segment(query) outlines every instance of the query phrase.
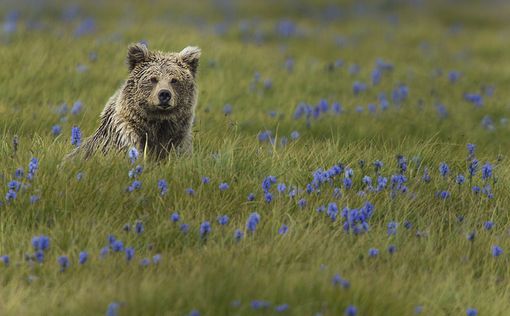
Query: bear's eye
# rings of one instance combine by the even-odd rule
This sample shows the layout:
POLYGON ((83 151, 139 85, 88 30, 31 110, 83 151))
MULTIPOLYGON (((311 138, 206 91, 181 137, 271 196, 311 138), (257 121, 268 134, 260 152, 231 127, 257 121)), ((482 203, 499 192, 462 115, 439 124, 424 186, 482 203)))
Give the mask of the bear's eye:
POLYGON ((177 79, 176 78, 172 78, 171 81, 172 85, 173 84, 177 82, 177 79))
POLYGON ((155 77, 151 77, 150 80, 152 84, 156 84, 158 81, 159 80, 155 77))

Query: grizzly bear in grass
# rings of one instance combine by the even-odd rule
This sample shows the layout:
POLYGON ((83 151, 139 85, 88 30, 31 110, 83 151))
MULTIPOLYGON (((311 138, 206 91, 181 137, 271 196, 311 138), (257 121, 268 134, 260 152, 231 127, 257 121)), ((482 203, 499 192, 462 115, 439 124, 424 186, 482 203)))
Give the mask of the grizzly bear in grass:
POLYGON ((192 126, 197 99, 197 91, 196 76, 201 52, 198 47, 187 47, 177 53, 169 53, 157 51, 149 51, 144 44, 134 44, 128 47, 127 61, 129 72, 128 78, 109 100, 101 114, 99 127, 94 134, 85 140, 71 155, 81 154, 87 157, 97 151, 105 153, 112 149, 120 150, 135 147, 140 151, 157 160, 165 159, 169 153, 175 150, 178 154, 191 153, 192 149, 192 126))

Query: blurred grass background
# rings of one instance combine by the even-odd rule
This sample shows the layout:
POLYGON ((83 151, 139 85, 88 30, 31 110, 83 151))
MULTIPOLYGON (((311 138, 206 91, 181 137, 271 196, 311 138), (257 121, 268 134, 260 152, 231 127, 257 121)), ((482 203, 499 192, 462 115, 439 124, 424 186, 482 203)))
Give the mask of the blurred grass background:
POLYGON ((349 304, 357 306, 359 315, 413 315, 420 305, 424 315, 464 315, 469 307, 477 308, 481 315, 507 315, 510 305, 508 294, 509 256, 509 171, 507 153, 510 143, 508 122, 510 73, 510 5, 504 1, 225 1, 51 1, 4 1, 0 5, 3 28, 0 39, 0 182, 6 194, 16 168, 26 168, 31 157, 37 157, 41 164, 33 181, 23 180, 24 185, 13 202, 0 197, 0 255, 10 255, 10 265, 0 267, 0 315, 103 315, 112 302, 119 303, 118 315, 185 315, 196 309, 203 315, 272 315, 279 304, 289 304, 288 315, 341 315, 349 304), (103 105, 128 75, 124 61, 128 43, 146 41, 150 49, 177 51, 191 44, 202 47, 194 152, 191 158, 174 157, 161 165, 140 159, 142 190, 125 193, 131 181, 127 172, 134 167, 122 153, 61 165, 62 158, 72 147, 69 140, 72 126, 79 126, 86 137, 95 130, 103 105), (273 190, 273 201, 266 204, 260 182, 270 174, 280 182, 304 190, 314 171, 340 162, 355 169, 354 187, 335 200, 332 187, 311 195, 302 192, 294 200, 273 190), (393 198, 390 191, 360 195, 363 175, 375 176, 370 163, 382 159, 385 177, 397 172, 395 156, 400 154, 409 158, 408 193, 393 198), (479 178, 463 186, 455 184, 454 175, 466 171, 466 143, 477 143, 477 159, 495 164, 494 199, 472 194, 470 186, 483 184, 479 178), (376 206, 369 233, 357 236, 344 233, 340 220, 333 222, 315 209, 334 201, 341 207, 360 208, 367 199, 376 206), (325 112, 316 119, 293 119, 301 101, 314 107, 322 101, 342 104, 342 113, 325 112), (112 253, 100 260, 99 253, 111 233, 136 250, 135 259, 127 264, 124 254, 112 253), (52 239, 44 264, 26 261, 26 254, 32 254, 31 237, 42 233, 52 239), (262 218, 256 232, 237 243, 232 236, 236 227, 245 230, 247 215, 256 210, 262 218), (378 58, 393 66, 376 85, 372 81, 378 58), (168 217, 177 210, 191 231, 184 235, 168 217), (199 237, 199 225, 210 220, 213 229, 206 242, 199 237), (337 273, 351 282, 349 290, 334 286, 330 280, 337 273), (123 232, 123 225, 143 221, 145 233, 123 232), (60 273, 56 259, 65 254, 72 260, 69 270, 60 273), (443 180, 436 167, 444 160, 451 166, 451 176, 443 180), (160 264, 140 267, 140 259, 162 254, 160 264), (392 95, 404 84, 410 96, 396 102, 392 95), (160 196, 157 186, 158 179, 167 179, 170 192, 160 196), (387 236, 386 226, 391 220, 399 223, 397 236, 387 236), (482 95, 483 106, 465 100, 465 93, 482 95), (79 251, 89 251, 90 261, 81 267, 77 262, 79 251), (251 305, 255 299, 270 302, 272 306, 256 311, 251 305), (491 245, 498 244, 506 251, 498 258, 491 257, 491 245), (273 143, 258 141, 262 131, 272 131, 273 143), (434 181, 425 185, 420 179, 427 166, 434 181), (447 189, 452 195, 446 202, 435 197, 436 193, 447 189), (222 228, 215 219, 226 213, 231 222, 222 228), (365 84, 367 90, 356 95, 353 91, 356 82, 365 84), (367 257, 369 248, 381 249, 378 258, 367 257), (385 252, 390 243, 398 247, 394 256, 385 252), (495 222, 493 230, 483 230, 485 220, 495 222), (283 223, 290 229, 283 237, 277 232, 283 223), (473 243, 465 238, 470 231, 478 231, 473 243), (387 110, 381 110, 382 93, 389 102, 387 110), (231 185, 227 192, 217 189, 222 181, 231 185), (51 132, 54 124, 62 128, 59 136, 51 132), (299 198, 307 199, 305 208, 297 206, 299 198), (195 196, 187 196, 185 188, 194 188, 195 196), (212 179, 209 185, 201 183, 203 175, 212 179), (404 229, 405 220, 413 223, 412 229, 404 229), (250 192, 255 193, 255 201, 246 201, 250 192), (291 132, 299 132, 299 138, 291 140, 291 132), (82 109, 71 110, 79 100, 82 109), (35 204, 29 201, 34 195, 40 198, 35 204), (373 114, 368 105, 377 106, 373 114))

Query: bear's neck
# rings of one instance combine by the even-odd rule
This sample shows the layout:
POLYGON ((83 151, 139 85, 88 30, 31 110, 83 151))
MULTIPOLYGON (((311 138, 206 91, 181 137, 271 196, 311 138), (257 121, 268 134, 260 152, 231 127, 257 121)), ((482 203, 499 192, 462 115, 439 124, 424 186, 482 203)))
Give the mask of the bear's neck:
POLYGON ((192 114, 184 110, 184 107, 177 106, 174 111, 170 115, 158 117, 159 116, 148 116, 146 112, 133 110, 134 109, 143 109, 143 106, 130 106, 131 111, 120 111, 124 117, 122 119, 126 124, 129 130, 133 131, 137 136, 138 144, 133 144, 142 149, 147 148, 147 150, 159 156, 167 153, 173 148, 178 148, 189 132, 193 117, 192 114))

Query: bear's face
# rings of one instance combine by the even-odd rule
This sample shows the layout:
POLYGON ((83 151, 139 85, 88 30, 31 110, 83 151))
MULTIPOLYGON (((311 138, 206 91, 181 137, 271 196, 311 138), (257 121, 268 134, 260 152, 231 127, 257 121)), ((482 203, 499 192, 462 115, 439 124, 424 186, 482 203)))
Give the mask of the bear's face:
POLYGON ((168 53, 149 51, 145 45, 139 44, 129 46, 127 60, 130 72, 127 82, 126 97, 134 102, 133 106, 141 107, 148 116, 164 117, 170 115, 178 109, 189 108, 194 105, 196 90, 195 78, 198 66, 200 55, 200 49, 196 47, 187 47, 178 53, 168 53))

